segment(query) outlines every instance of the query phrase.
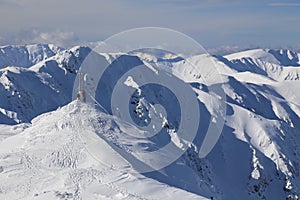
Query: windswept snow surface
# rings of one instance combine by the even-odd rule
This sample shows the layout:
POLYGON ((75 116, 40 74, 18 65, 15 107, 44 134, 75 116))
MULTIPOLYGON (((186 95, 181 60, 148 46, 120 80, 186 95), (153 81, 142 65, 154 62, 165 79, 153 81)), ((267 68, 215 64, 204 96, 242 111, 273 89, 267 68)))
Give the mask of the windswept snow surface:
MULTIPOLYGON (((139 163, 132 163, 139 152, 145 152, 162 146, 167 142, 173 142, 179 149, 184 142, 173 128, 177 121, 178 110, 173 109, 170 120, 165 118, 164 125, 166 137, 164 140, 138 139, 127 135, 135 129, 116 122, 116 118, 98 111, 87 105, 72 101, 72 91, 77 69, 91 49, 84 47, 75 47, 70 49, 53 51, 53 56, 43 56, 34 61, 32 56, 28 62, 17 62, 7 59, 0 72, 0 199, 178 199, 198 199, 207 198, 231 200, 248 199, 300 199, 300 66, 298 54, 289 50, 256 49, 223 56, 197 55, 186 60, 164 53, 158 54, 149 50, 132 53, 138 57, 122 54, 122 62, 116 63, 111 62, 118 55, 102 54, 100 58, 118 67, 149 62, 159 68, 163 68, 191 85, 198 98, 200 114, 199 129, 195 139, 189 144, 186 152, 177 160, 161 170, 140 174, 134 169, 139 163), (209 124, 218 116, 223 116, 220 110, 221 98, 208 89, 221 85, 226 95, 226 103, 227 111, 221 136, 212 151, 204 158, 199 158, 199 151, 209 124), (223 78, 215 79, 209 68, 215 67, 223 78), (215 61, 215 65, 210 65, 211 58, 215 61)), ((152 91, 146 89, 135 94, 129 107, 132 116, 137 124, 143 124, 152 119, 148 111, 153 105, 148 99, 163 91, 152 91)), ((109 107, 110 102, 100 97, 106 97, 112 89, 108 87, 103 91, 96 91, 96 96, 104 108, 109 107)), ((149 99, 165 101, 170 107, 175 106, 171 95, 149 99)), ((129 87, 140 87, 128 76, 123 83, 129 87)), ((155 162, 164 162, 159 155, 154 158, 155 162)), ((109 83, 117 84, 115 79, 104 79, 109 83)), ((4 59, 1 53, 0 61, 4 59)), ((7 45, 7 49, 14 48, 7 45)), ((21 52, 22 58, 26 55, 21 52)))
MULTIPOLYGON (((73 102, 68 105, 53 112, 44 114, 34 119, 31 124, 20 133, 15 133, 1 142, 0 157, 0 199, 7 199, 84 199, 190 199, 207 199, 202 197, 143 176, 134 170, 128 162, 117 152, 110 146, 110 142, 103 138, 107 135, 119 137, 123 134, 114 123, 111 117, 103 113, 99 113, 89 106, 80 102, 73 102), (95 145, 86 147, 85 142, 92 139, 95 145)), ((1 126, 2 130, 6 130, 1 126)))

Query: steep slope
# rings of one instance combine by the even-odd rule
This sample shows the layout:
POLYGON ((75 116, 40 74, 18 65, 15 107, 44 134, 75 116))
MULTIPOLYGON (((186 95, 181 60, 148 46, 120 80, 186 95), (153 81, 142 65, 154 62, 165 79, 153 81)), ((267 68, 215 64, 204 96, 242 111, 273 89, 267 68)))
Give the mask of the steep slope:
POLYGON ((209 119, 213 114, 211 106, 215 109, 218 104, 212 104, 205 97, 207 90, 207 85, 212 85, 223 83, 223 88, 227 97, 227 111, 226 122, 220 140, 211 153, 204 160, 190 155, 197 155, 197 149, 192 148, 180 159, 185 159, 185 163, 197 172, 200 179, 213 186, 210 191, 215 193, 215 198, 226 199, 299 199, 300 179, 299 175, 300 145, 300 121, 299 82, 297 78, 285 78, 289 75, 300 72, 300 67, 281 66, 279 61, 272 55, 262 50, 247 51, 248 56, 244 52, 233 55, 232 61, 219 57, 217 67, 219 72, 225 76, 222 83, 215 80, 206 83, 203 71, 199 75, 197 68, 207 66, 207 72, 209 67, 208 57, 204 55, 191 58, 195 63, 194 67, 183 61, 172 63, 157 63, 157 65, 169 67, 172 72, 186 81, 194 81, 199 83, 192 83, 200 101, 204 104, 201 115, 206 115, 207 119, 201 119, 202 128, 194 140, 195 147, 199 147, 203 138, 199 137, 204 134, 209 119))
POLYGON ((7 199, 102 199, 202 199, 206 199, 204 198, 167 185, 146 177, 136 172, 128 162, 116 151, 111 147, 110 142, 105 139, 108 134, 113 135, 122 135, 110 116, 97 112, 91 107, 78 102, 72 102, 72 103, 56 111, 39 116, 32 121, 32 124, 19 134, 6 138, 1 142, 0 157, 0 199, 7 199), (91 139, 94 145, 88 147, 84 144, 91 139))
MULTIPOLYGON (((300 145, 300 117, 299 113, 300 105, 299 98, 300 98, 298 78, 286 78, 289 74, 298 73, 300 68, 294 67, 281 66, 279 61, 272 55, 262 50, 254 51, 252 57, 244 58, 253 61, 253 66, 248 63, 243 64, 242 68, 235 60, 231 62, 223 58, 212 58, 206 55, 201 55, 187 59, 195 65, 185 61, 169 62, 165 60, 151 59, 157 67, 164 68, 192 85, 199 99, 201 112, 200 129, 192 145, 182 157, 178 159, 177 163, 183 163, 195 172, 199 179, 194 183, 199 186, 188 188, 193 192, 197 191, 217 199, 295 199, 299 198, 300 179, 299 175, 300 145), (209 93, 208 86, 212 87, 221 83, 227 97, 227 111, 226 122, 223 128, 221 137, 211 153, 204 159, 199 158, 198 153, 209 122, 215 114, 221 112, 217 109, 220 104, 219 100, 209 93), (223 80, 211 78, 210 67, 216 67, 218 72, 224 76, 223 80), (211 65, 210 59, 215 59, 219 64, 211 65)), ((158 180, 184 188, 182 184, 175 183, 168 178, 163 178, 163 174, 168 174, 169 177, 176 176, 173 172, 178 170, 176 163, 164 168, 162 174, 158 174, 153 173, 147 176, 158 178, 158 180)), ((140 109, 137 103, 137 109, 147 115, 147 108, 151 107, 150 103, 144 101, 145 109, 140 109)), ((151 56, 142 54, 141 59, 148 61, 151 56)), ((161 93, 159 89, 153 93, 149 92, 148 96, 153 96, 157 93, 161 93)), ((148 95, 142 95, 143 99, 148 95)), ((243 58, 238 61, 243 62, 243 58)))
POLYGON ((244 72, 249 71, 253 73, 259 74, 275 80, 281 81, 286 80, 299 80, 300 74, 299 68, 300 64, 298 54, 289 50, 271 50, 257 49, 231 54, 220 58, 223 62, 232 68, 239 72, 244 72))
POLYGON ((280 63, 283 66, 300 66, 300 62, 299 57, 297 53, 290 50, 285 49, 281 49, 277 50, 270 49, 269 51, 268 49, 268 53, 272 54, 280 63))
POLYGON ((249 58, 262 60, 262 61, 280 65, 285 66, 298 66, 300 65, 300 61, 297 53, 293 51, 285 49, 252 49, 254 50, 249 50, 231 54, 225 56, 223 56, 229 60, 236 60, 244 58, 249 58))
POLYGON ((58 107, 69 103, 72 99, 72 89, 76 74, 75 72, 79 67, 85 56, 89 53, 90 49, 85 47, 75 47, 71 49, 63 51, 58 54, 57 55, 42 61, 29 68, 13 67, 7 67, 0 70, 0 98, 3 99, 0 103, 1 113, 0 115, 1 123, 10 124, 25 122, 29 122, 34 117, 45 112, 56 109, 58 107))
MULTIPOLYGON (((87 195, 99 194, 99 198, 116 198, 123 195, 130 199, 135 197, 136 191, 128 192, 132 182, 131 173, 128 161, 133 162, 132 157, 138 157, 139 153, 161 148, 169 140, 179 147, 184 143, 174 130, 178 121, 178 105, 171 94, 164 89, 155 87, 149 88, 137 86, 131 78, 121 76, 132 67, 142 64, 142 60, 175 75, 191 85, 198 98, 199 109, 201 114, 198 131, 196 137, 180 158, 161 170, 137 175, 142 182, 156 185, 151 194, 149 185, 145 186, 145 192, 138 193, 140 200, 147 193, 147 198, 171 186, 171 191, 176 187, 191 192, 178 194, 183 199, 189 199, 187 195, 197 195, 217 199, 299 199, 300 193, 300 148, 300 92, 299 76, 300 68, 297 64, 297 56, 293 52, 282 50, 253 50, 221 57, 213 58, 207 55, 200 55, 184 60, 164 54, 154 54, 150 51, 133 53, 139 57, 122 54, 118 61, 114 62, 115 55, 104 54, 98 57, 111 64, 99 85, 89 89, 96 90, 96 98, 105 110, 111 109, 112 87, 121 82, 130 87, 138 87, 140 92, 134 93, 128 106, 131 116, 136 124, 143 125, 152 120, 149 110, 157 103, 163 103, 169 113, 169 118, 163 113, 156 113, 167 118, 162 137, 139 140, 124 133, 135 130, 115 122, 116 118, 95 112, 84 105, 73 103, 52 114, 43 115, 34 120, 32 125, 7 126, 1 125, 0 138, 4 151, 0 160, 0 166, 20 166, 9 163, 9 158, 14 157, 12 163, 23 163, 19 174, 25 173, 23 165, 28 166, 34 173, 14 184, 9 178, 14 176, 0 167, 0 171, 4 171, 10 175, 8 179, 0 174, 4 180, 8 180, 8 185, 0 186, 3 196, 15 197, 11 188, 18 188, 22 197, 30 198, 38 178, 44 181, 49 190, 38 187, 35 198, 54 195, 58 198, 78 199, 83 196, 80 191, 87 191, 87 195), (77 168, 94 165, 105 169, 102 162, 95 164, 104 155, 106 163, 118 160, 117 166, 121 166, 122 175, 115 174, 117 187, 99 186, 100 190, 84 185, 95 179, 89 176, 86 180, 77 174, 73 176, 56 168, 77 168), (216 120, 215 116, 224 117, 225 122, 220 139, 208 156, 200 158, 199 153, 210 122, 216 120), (221 112, 222 99, 210 89, 221 85, 225 92, 227 112, 225 117, 221 112), (100 133, 104 142, 90 146, 86 144, 96 133, 100 133), (27 154, 18 153, 18 159, 15 153, 7 156, 12 146, 21 146, 27 154), (60 177, 57 182, 39 172, 40 168, 50 170, 53 177, 60 177), (82 135, 76 129, 91 133, 83 142, 78 140, 82 135), (86 149, 88 155, 80 157, 76 145, 86 149), (29 160, 39 160, 33 168, 26 156, 30 150, 29 160), (221 74, 222 79, 217 79, 211 67, 221 74), (52 153, 42 150, 40 146, 49 148, 52 153), (73 144, 58 146, 65 141, 73 144), (75 180, 76 187, 68 184, 75 180), (215 61, 216 65, 211 65, 210 59, 215 61), (119 189, 119 183, 127 189, 119 189), (78 121, 77 114, 83 119, 78 121), (102 190, 112 191, 107 194, 102 190), (27 188, 32 182, 34 186, 27 188), (66 191, 65 187, 72 189, 66 191), (53 141, 58 141, 56 146, 53 141), (52 165, 56 171, 52 171, 52 165), (54 181, 51 185, 50 180, 54 181)), ((29 69, 10 67, 1 70, 1 86, 0 119, 2 124, 18 123, 22 121, 28 122, 41 113, 54 109, 71 101, 72 89, 76 70, 89 50, 81 47, 77 47, 62 52, 37 64, 29 69)), ((153 157, 154 162, 163 162, 162 157, 153 157)), ((108 179, 94 178, 105 184, 108 179)), ((91 172, 81 171, 82 175, 87 173, 96 178, 91 172)), ((178 196, 171 192, 170 197, 178 196)), ((131 163, 132 167, 138 163, 131 163)), ((18 173, 12 169, 11 173, 18 173)))
POLYGON ((63 50, 62 48, 49 44, 35 44, 37 45, 17 46, 19 45, 11 46, 6 46, 0 47, 0 69, 8 66, 12 66, 23 67, 27 68, 42 61, 55 55, 63 50))
MULTIPOLYGON (((298 77, 289 79, 289 74, 299 74, 299 67, 288 67, 274 64, 274 57, 260 50, 254 50, 254 51, 238 53, 226 57, 233 60, 230 61, 219 58, 220 62, 227 64, 232 69, 237 71, 227 75, 229 79, 224 85, 224 89, 227 95, 228 109, 226 120, 227 121, 220 140, 222 150, 218 152, 223 158, 219 157, 219 161, 223 159, 225 169, 228 164, 228 168, 225 173, 229 175, 228 180, 237 177, 236 181, 241 181, 244 176, 244 183, 234 183, 230 186, 247 185, 247 189, 250 199, 299 199, 299 187, 300 180, 299 176, 300 134, 299 96, 300 98, 298 77), (230 159, 241 162, 240 170, 231 164, 230 159), (233 149, 239 149, 238 152, 233 149)), ((227 198, 237 195, 234 191, 227 198)), ((217 164, 212 164, 212 166, 217 166, 217 164)), ((218 173, 220 169, 214 171, 218 173)), ((217 152, 218 147, 214 148, 217 152)), ((216 154, 212 153, 212 155, 219 156, 216 154)))

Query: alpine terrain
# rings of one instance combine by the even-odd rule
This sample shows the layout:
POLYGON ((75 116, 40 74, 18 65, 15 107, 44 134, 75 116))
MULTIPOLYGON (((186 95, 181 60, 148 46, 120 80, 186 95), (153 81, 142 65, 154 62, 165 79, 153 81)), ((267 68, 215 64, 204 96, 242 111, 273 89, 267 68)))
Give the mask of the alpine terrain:
POLYGON ((105 53, 97 55, 95 59, 104 61, 113 66, 104 73, 105 77, 100 79, 98 86, 87 82, 88 77, 83 77, 88 100, 95 91, 95 106, 75 99, 73 93, 73 89, 80 66, 91 51, 90 47, 78 46, 67 49, 48 44, 21 46, 0 46, 0 199, 6 200, 19 199, 75 199, 191 199, 248 200, 263 199, 286 199, 295 200, 300 199, 300 54, 286 49, 254 49, 223 56, 203 54, 190 57, 185 60, 178 56, 163 54, 156 54, 151 51, 139 51, 128 53, 113 54, 105 53), (130 75, 122 84, 137 89, 128 103, 129 114, 137 125, 144 126, 156 120, 155 114, 162 119, 160 134, 146 138, 136 137, 135 128, 112 115, 110 97, 114 95, 111 87, 120 84, 119 80, 126 71, 128 66, 136 66, 142 64, 162 68, 190 85, 199 105, 200 116, 198 132, 192 142, 187 142, 177 131, 181 112, 173 93, 154 84, 150 88, 137 85, 130 75), (167 143, 172 143, 174 147, 185 150, 181 156, 161 169, 153 171, 141 171, 138 167, 143 165, 137 158, 141 157, 158 165, 164 164, 164 155, 154 154, 155 150, 165 147, 167 143), (207 156, 203 157, 199 154, 202 143, 210 122, 220 118, 224 119, 224 126, 220 127, 222 131, 219 139, 207 156), (223 79, 212 79, 208 82, 204 81, 204 74, 199 73, 198 66, 207 69, 215 66, 223 79), (225 99, 209 89, 218 86, 224 90, 225 99), (166 114, 156 109, 155 104, 164 104, 166 114), (226 108, 226 113, 221 112, 222 101, 226 108), (207 60, 213 60, 217 65, 211 66, 207 60), (196 64, 191 67, 190 62, 196 64))

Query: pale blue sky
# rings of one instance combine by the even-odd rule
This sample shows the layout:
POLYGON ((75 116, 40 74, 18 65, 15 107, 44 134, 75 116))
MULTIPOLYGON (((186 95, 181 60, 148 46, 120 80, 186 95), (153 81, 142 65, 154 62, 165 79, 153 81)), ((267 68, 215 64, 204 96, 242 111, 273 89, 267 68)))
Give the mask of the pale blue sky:
POLYGON ((20 43, 25 43, 54 40, 52 42, 68 40, 68 42, 81 40, 90 41, 103 40, 111 35, 127 29, 148 26, 156 26, 174 29, 182 32, 192 37, 204 46, 209 48, 224 45, 247 47, 261 46, 264 47, 286 47, 300 45, 300 1, 290 0, 254 0, 250 1, 232 0, 113 0, 87 0, 83 1, 65 0, 0 0, 0 25, 1 27, 0 36, 3 43, 8 40, 20 43))

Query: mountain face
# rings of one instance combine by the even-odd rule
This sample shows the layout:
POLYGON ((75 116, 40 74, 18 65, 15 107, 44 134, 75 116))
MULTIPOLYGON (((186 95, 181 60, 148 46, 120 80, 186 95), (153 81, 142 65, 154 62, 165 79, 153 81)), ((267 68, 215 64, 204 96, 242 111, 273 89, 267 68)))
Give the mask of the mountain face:
POLYGON ((62 51, 64 49, 50 44, 49 45, 45 45, 37 44, 39 45, 18 46, 6 46, 0 47, 0 68, 3 68, 9 66, 14 66, 27 68, 44 60, 53 56, 62 51))
MULTIPOLYGON (((113 61, 114 55, 98 55, 97 59, 110 63, 111 68, 105 72, 108 78, 100 80, 100 86, 86 86, 96 91, 95 97, 102 107, 102 111, 96 110, 90 106, 79 102, 71 102, 76 72, 90 51, 88 47, 76 47, 64 50, 50 45, 35 45, 26 47, 7 46, 1 48, 0 62, 2 67, 0 71, 0 181, 0 197, 6 199, 154 199, 162 198, 183 199, 300 199, 300 86, 299 82, 300 66, 298 54, 289 50, 256 49, 223 56, 211 57, 207 55, 192 56, 188 61, 195 63, 196 69, 187 62, 179 58, 159 54, 153 55, 151 51, 137 52, 132 55, 122 55, 118 61, 113 61), (116 85, 123 74, 129 70, 128 66, 136 66, 146 61, 171 73, 190 84, 197 96, 201 116, 197 135, 184 152, 176 161, 158 171, 139 173, 135 170, 135 159, 142 153, 148 153, 160 148, 171 142, 179 148, 185 141, 176 133, 180 112, 176 100, 166 89, 155 86, 151 88, 140 87, 130 100, 129 108, 131 116, 136 124, 143 126, 153 119, 150 111, 156 103, 163 104, 168 114, 161 133, 157 136, 141 140, 125 133, 134 131, 110 115, 110 98, 113 94, 110 86, 116 85), (223 87, 226 98, 226 114, 221 136, 211 152, 204 158, 199 157, 200 148, 209 123, 216 116, 223 116, 219 108, 222 99, 207 89, 218 85, 223 87), (197 67, 208 66, 208 59, 214 59, 218 72, 224 77, 221 82, 216 79, 206 82, 202 79, 205 75, 197 71, 197 67), (87 145, 90 140, 95 141, 94 145, 87 145), (109 113, 103 114, 103 109, 109 113)), ((126 79, 126 84, 131 87, 137 87, 131 79, 126 79)), ((164 160, 161 154, 150 158, 157 161, 164 160)))
MULTIPOLYGON (((49 58, 43 60, 31 66, 22 67, 8 66, 11 62, 3 63, 7 67, 0 69, 0 96, 1 100, 0 105, 1 110, 0 115, 1 123, 10 124, 14 124, 22 122, 30 122, 31 119, 45 112, 53 110, 68 103, 72 100, 72 89, 76 75, 75 71, 79 68, 80 64, 88 53, 89 53, 90 49, 85 47, 75 47, 71 49, 62 51, 49 58)), ((22 64, 24 55, 18 57, 16 53, 15 59, 21 62, 17 64, 22 64)), ((14 55, 15 49, 17 47, 12 47, 11 52, 7 53, 9 55, 14 55)), ((28 49, 43 49, 38 44, 36 48, 29 46, 28 49)), ((27 51, 22 52, 27 56, 27 51)))

